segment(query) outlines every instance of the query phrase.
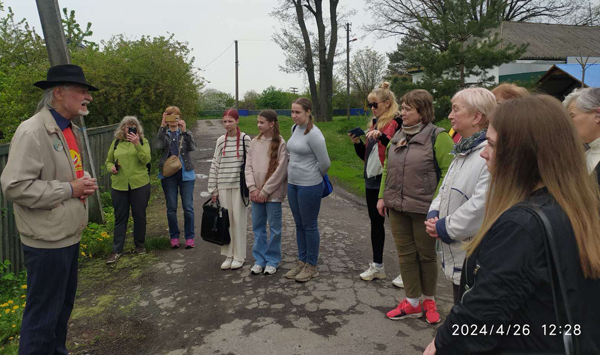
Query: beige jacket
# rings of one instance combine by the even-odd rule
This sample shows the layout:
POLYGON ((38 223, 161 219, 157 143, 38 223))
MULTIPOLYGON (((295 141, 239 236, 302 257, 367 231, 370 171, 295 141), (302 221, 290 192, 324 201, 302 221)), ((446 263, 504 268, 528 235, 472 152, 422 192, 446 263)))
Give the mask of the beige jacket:
POLYGON ((278 153, 278 167, 265 184, 265 180, 269 165, 269 147, 272 141, 271 138, 262 138, 258 141, 256 137, 250 142, 250 150, 247 156, 247 162, 245 170, 246 183, 250 192, 259 189, 262 196, 267 198, 267 202, 282 202, 286 196, 287 192, 287 170, 289 158, 285 140, 281 136, 281 141, 278 153))
MULTIPOLYGON (((49 110, 45 108, 32 117, 20 124, 11 142, 8 161, 2 173, 0 180, 4 196, 14 204, 14 213, 17 227, 23 244, 34 248, 51 249, 67 247, 79 243, 81 234, 88 222, 88 206, 78 198, 71 198, 72 190, 69 182, 76 179, 75 168, 65 138, 49 110)), ((80 143, 78 128, 73 125, 73 131, 76 138, 80 143)), ((84 152, 82 144, 78 143, 80 152, 84 152)))

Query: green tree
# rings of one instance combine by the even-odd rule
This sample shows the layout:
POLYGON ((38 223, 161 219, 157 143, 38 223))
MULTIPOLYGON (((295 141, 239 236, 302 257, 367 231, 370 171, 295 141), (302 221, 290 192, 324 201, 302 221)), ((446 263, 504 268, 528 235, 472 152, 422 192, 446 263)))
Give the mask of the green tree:
POLYGON ((65 34, 66 41, 69 46, 71 50, 95 45, 95 43, 90 41, 87 39, 93 35, 93 31, 91 31, 92 22, 88 22, 84 31, 81 27, 77 22, 75 18, 75 11, 73 10, 69 12, 67 8, 63 8, 63 16, 62 21, 65 34))
POLYGON ((259 97, 259 94, 254 90, 248 90, 244 95, 243 101, 239 103, 241 109, 256 110, 256 103, 259 97))
MULTIPOLYGON (((91 33, 91 23, 83 30, 77 25, 73 11, 63 23, 68 38, 75 39, 70 43, 72 63, 82 66, 89 82, 101 89, 92 93, 94 100, 85 123, 91 127, 116 123, 126 115, 137 115, 149 134, 158 128, 164 108, 170 105, 180 106, 184 117, 195 117, 198 111, 199 93, 204 81, 197 74, 187 43, 175 40, 174 36, 164 37, 145 37, 135 40, 116 35, 107 41, 102 41, 102 49, 87 40, 91 33)), ((31 84, 45 78, 49 64, 43 40, 29 26, 25 20, 16 21, 14 13, 8 7, 8 13, 0 15, 0 113, 0 141, 5 142, 9 141, 20 123, 33 115, 42 92, 31 84)), ((0 12, 5 10, 0 2, 0 12)), ((64 14, 70 13, 64 8, 64 14)))
POLYGON ((256 101, 256 105, 257 109, 289 109, 292 103, 296 98, 300 97, 299 95, 286 92, 273 86, 270 86, 261 93, 256 101))

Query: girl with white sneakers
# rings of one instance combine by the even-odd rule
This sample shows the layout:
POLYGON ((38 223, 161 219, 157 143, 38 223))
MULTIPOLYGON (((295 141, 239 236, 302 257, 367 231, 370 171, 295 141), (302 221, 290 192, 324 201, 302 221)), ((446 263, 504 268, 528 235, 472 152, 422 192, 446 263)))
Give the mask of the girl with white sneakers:
POLYGON ((252 203, 252 223, 255 240, 252 252, 255 259, 255 264, 251 269, 252 274, 260 274, 271 275, 275 273, 281 261, 282 207, 282 202, 285 198, 287 193, 287 177, 288 155, 286 143, 281 135, 277 114, 274 110, 262 110, 257 119, 257 124, 260 134, 251 141, 245 173, 246 181, 249 190, 252 203), (267 238, 267 221, 270 229, 270 239, 267 238))
POLYGON ((250 148, 250 138, 238 128, 239 118, 238 111, 229 108, 223 115, 223 124, 227 133, 218 138, 209 174, 208 191, 212 196, 213 203, 219 200, 222 207, 228 210, 230 225, 229 229, 231 240, 230 244, 222 246, 220 254, 226 256, 226 260, 221 264, 221 270, 238 269, 243 266, 246 255, 246 244, 247 210, 242 196, 241 187, 240 173, 244 158, 244 149, 247 154, 250 148))

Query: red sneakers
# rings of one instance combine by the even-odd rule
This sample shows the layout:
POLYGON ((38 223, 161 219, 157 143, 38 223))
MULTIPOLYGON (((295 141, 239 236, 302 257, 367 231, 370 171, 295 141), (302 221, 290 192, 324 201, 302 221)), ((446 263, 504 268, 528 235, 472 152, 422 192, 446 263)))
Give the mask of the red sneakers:
MULTIPOLYGON (((392 320, 397 320, 405 318, 419 318, 423 316, 423 310, 420 302, 417 307, 413 307, 408 301, 407 299, 404 299, 398 306, 397 308, 387 313, 387 317, 392 320)), ((439 313, 438 315, 438 322, 439 320, 439 313)))
POLYGON ((440 315, 437 310, 437 306, 435 301, 431 299, 425 299, 422 303, 422 307, 425 314, 426 319, 429 324, 436 324, 440 322, 440 315))

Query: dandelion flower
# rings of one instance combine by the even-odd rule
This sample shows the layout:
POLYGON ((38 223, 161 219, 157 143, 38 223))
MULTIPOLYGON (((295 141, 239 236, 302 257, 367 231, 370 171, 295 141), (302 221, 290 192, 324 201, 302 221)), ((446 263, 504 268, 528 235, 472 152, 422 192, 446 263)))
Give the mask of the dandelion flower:
POLYGON ((13 323, 12 328, 15 328, 17 326, 14 324, 13 323))
POLYGON ((21 297, 22 299, 26 297, 26 295, 22 295, 21 297))
POLYGON ((19 306, 17 305, 16 304, 13 308, 14 310, 19 309, 19 306))
POLYGON ((0 307, 2 307, 3 308, 8 306, 8 303, 3 303, 5 304, 0 305, 0 307))
POLYGON ((13 337, 9 337, 9 340, 13 340, 15 338, 13 337))
POLYGON ((87 255, 83 252, 81 252, 81 255, 85 257, 87 255))
POLYGON ((23 289, 27 289, 27 285, 22 285, 21 288, 23 289))
POLYGON ((8 304, 12 304, 13 302, 14 301, 10 300, 9 299, 8 304))
POLYGON ((15 313, 14 309, 13 311, 12 309, 11 313, 15 313))
POLYGON ((10 309, 6 309, 5 312, 6 314, 10 313, 10 309))

